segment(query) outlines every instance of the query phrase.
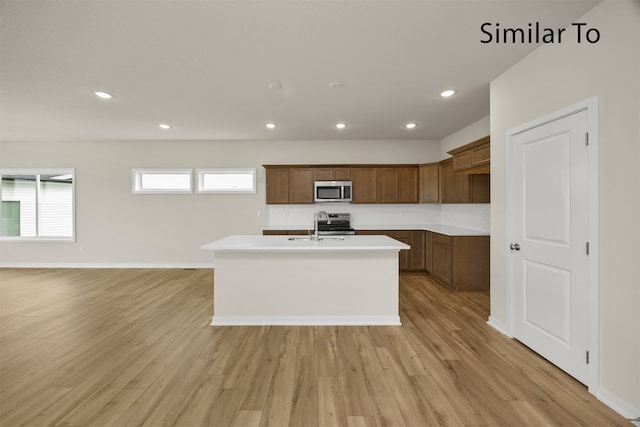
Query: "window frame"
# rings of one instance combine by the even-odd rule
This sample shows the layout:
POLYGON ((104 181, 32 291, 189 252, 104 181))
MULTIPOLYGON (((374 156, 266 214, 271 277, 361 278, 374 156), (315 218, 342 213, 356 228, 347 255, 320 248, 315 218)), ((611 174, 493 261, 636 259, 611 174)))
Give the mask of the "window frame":
POLYGON ((201 169, 196 169, 196 193, 203 194, 257 194, 257 172, 256 168, 203 168, 201 169), (231 172, 244 173, 251 173, 252 177, 252 187, 250 190, 240 189, 223 189, 217 190, 203 189, 204 183, 204 177, 207 173, 212 174, 218 173, 222 174, 231 172))
POLYGON ((193 170, 190 168, 134 168, 132 171, 132 194, 193 194, 193 170), (189 189, 168 189, 146 190, 141 188, 141 183, 142 177, 145 173, 150 174, 170 174, 172 173, 189 174, 189 189))
MULTIPOLYGON (((0 200, 4 201, 2 195, 2 186, 1 181, 3 175, 36 175, 35 196, 36 202, 36 234, 39 234, 40 208, 40 191, 40 175, 72 175, 71 188, 71 236, 4 236, 0 235, 0 242, 76 242, 76 172, 75 168, 0 168, 0 200)), ((2 205, 0 202, 0 219, 2 216, 2 205)))

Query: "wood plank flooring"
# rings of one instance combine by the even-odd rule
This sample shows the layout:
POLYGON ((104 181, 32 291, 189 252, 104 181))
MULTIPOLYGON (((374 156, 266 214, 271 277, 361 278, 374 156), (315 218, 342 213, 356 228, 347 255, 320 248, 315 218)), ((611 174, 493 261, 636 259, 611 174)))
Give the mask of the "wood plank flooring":
POLYGON ((402 327, 212 327, 212 270, 145 269, 1 269, 0 276, 0 426, 235 426, 239 427, 388 426, 610 426, 631 424, 589 395, 586 388, 515 341, 509 339, 487 326, 489 301, 487 293, 452 293, 421 274, 402 274, 400 296, 402 327))

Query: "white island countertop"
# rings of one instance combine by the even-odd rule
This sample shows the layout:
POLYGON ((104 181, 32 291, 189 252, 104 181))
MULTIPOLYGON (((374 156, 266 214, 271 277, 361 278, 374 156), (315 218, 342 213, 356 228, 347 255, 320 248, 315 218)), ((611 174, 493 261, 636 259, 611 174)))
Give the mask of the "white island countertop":
POLYGON ((311 240, 306 236, 296 236, 278 235, 274 236, 252 235, 233 235, 205 244, 200 248, 220 252, 367 252, 408 250, 410 246, 389 237, 382 235, 320 236, 320 241, 311 240))

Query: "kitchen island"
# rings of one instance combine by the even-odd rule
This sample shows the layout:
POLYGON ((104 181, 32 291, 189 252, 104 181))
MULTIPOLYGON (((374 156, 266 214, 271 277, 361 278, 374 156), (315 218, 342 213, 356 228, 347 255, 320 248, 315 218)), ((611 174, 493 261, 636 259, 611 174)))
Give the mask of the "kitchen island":
POLYGON ((409 246, 386 236, 359 236, 321 237, 319 241, 300 236, 282 236, 234 235, 201 246, 214 252, 214 296, 212 325, 400 325, 398 302, 398 287, 399 283, 398 262, 399 251, 409 249, 409 246))

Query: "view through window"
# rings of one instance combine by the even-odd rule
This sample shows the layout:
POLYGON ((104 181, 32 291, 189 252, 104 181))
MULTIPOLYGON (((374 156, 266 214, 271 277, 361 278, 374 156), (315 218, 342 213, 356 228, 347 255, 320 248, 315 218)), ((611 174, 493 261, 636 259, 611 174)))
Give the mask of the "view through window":
POLYGON ((71 169, 26 170, 20 169, 1 169, 0 173, 1 177, 0 197, 2 202, 0 206, 0 239, 5 240, 74 240, 74 179, 75 171, 71 169))

